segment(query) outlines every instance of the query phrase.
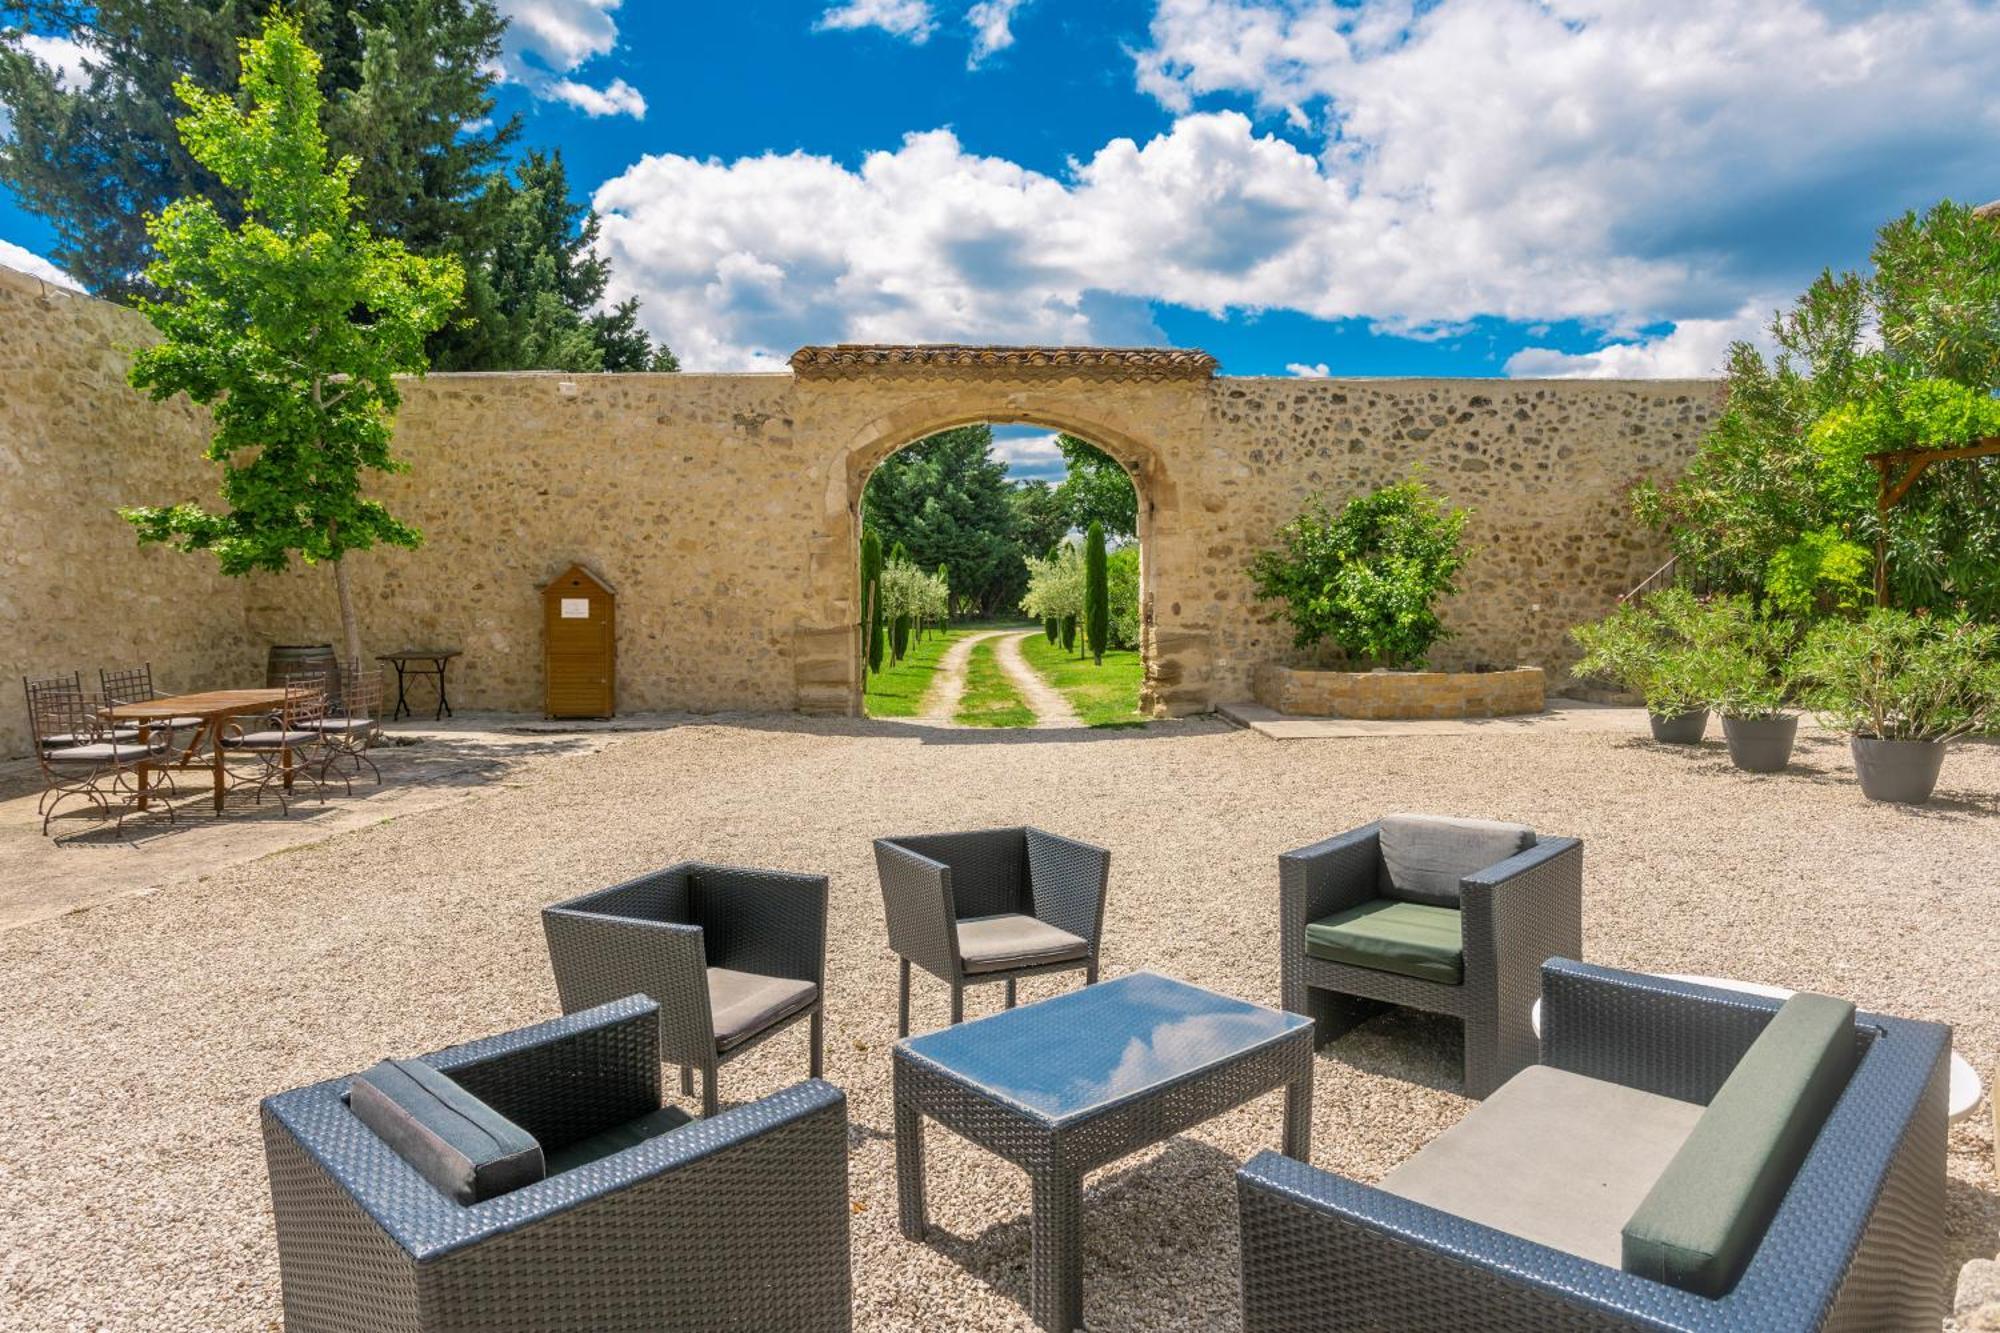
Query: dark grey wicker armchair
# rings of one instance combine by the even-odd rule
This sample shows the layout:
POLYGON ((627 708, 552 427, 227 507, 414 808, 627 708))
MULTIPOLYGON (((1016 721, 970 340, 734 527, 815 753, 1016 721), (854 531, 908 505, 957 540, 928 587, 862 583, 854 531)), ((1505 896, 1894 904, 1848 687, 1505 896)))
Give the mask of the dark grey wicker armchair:
POLYGON ((718 1110, 717 1068, 802 1019, 809 1021, 809 1075, 817 1078, 822 1071, 823 1005, 828 879, 822 876, 687 862, 544 909, 543 923, 562 1009, 572 1013, 629 994, 646 994, 658 1000, 662 1059, 682 1066, 682 1094, 691 1094, 693 1070, 701 1070, 704 1114, 718 1110))
MULTIPOLYGON (((1854 1067, 1781 1192, 1734 1283, 1719 1295, 1703 1295, 1501 1229, 1399 1194, 1396 1173, 1378 1189, 1266 1151, 1239 1171, 1244 1326, 1248 1333, 1284 1330, 1573 1329, 1723 1330, 1774 1333, 1824 1329, 1937 1330, 1944 1314, 1944 1224, 1950 1032, 1940 1025, 1856 1012, 1854 1067)), ((1542 1066, 1609 1087, 1612 1097, 1708 1105, 1779 1010, 1776 1000, 1557 960, 1547 965, 1542 1066)), ((1491 1163, 1461 1156, 1454 1167, 1464 1181, 1518 1179, 1535 1173, 1533 1162, 1491 1163)), ((1542 1208, 1576 1185, 1537 1176, 1542 1208)), ((1616 1136, 1614 1124, 1585 1130, 1616 1136)), ((1602 1208, 1583 1198, 1578 1212, 1602 1208)))
POLYGON ((593 1010, 424 1057, 427 1063, 535 1138, 548 1154, 546 1178, 471 1204, 455 1202, 366 1126, 343 1099, 352 1079, 335 1079, 267 1098, 261 1112, 278 1242, 285 1324, 290 1333, 357 1333, 361 1330, 654 1329, 848 1330, 851 1294, 845 1098, 838 1088, 813 1080, 713 1118, 694 1120, 661 1104, 658 1022, 653 1001, 635 996, 593 1010), (634 1145, 593 1157, 606 1140, 634 1145))
POLYGON ((1467 1095, 1481 1098, 1536 1058, 1531 1009, 1539 993, 1539 967, 1549 957, 1579 957, 1582 952, 1582 844, 1574 838, 1539 838, 1518 826, 1392 815, 1381 821, 1280 857, 1282 1007, 1315 1020, 1317 1041, 1332 1041, 1387 1003, 1457 1016, 1464 1024, 1464 1077, 1467 1095), (1385 863, 1383 828, 1406 836, 1436 827, 1461 851, 1499 844, 1524 847, 1487 864, 1452 865, 1449 853, 1412 867, 1385 863))
POLYGON ((1096 981, 1110 853, 1104 849, 1032 828, 1015 828, 877 839, 874 844, 891 946, 900 957, 899 1034, 908 1036, 912 962, 951 986, 951 1023, 962 1022, 965 986, 1005 980, 1007 1007, 1015 1006, 1017 978, 1082 968, 1088 985, 1096 981))

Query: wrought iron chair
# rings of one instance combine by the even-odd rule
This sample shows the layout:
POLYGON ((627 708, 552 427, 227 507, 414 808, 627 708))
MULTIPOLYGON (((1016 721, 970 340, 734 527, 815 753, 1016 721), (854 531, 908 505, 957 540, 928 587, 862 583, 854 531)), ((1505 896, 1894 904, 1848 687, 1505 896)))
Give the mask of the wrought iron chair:
POLYGON ((38 762, 46 785, 37 807, 44 836, 61 802, 73 796, 88 799, 121 830, 128 796, 137 799, 139 764, 148 763, 169 789, 164 808, 171 823, 175 818, 171 797, 178 794, 162 761, 169 743, 170 727, 149 745, 141 745, 134 733, 114 727, 103 718, 104 701, 80 690, 80 676, 23 681, 38 762))
POLYGON ((379 716, 383 693, 381 667, 347 663, 341 668, 341 689, 338 698, 329 700, 325 713, 315 725, 323 741, 319 772, 322 783, 334 772, 342 777, 344 789, 351 795, 351 780, 359 776, 364 766, 373 776, 378 787, 382 781, 381 773, 366 752, 376 744, 383 732, 379 716))
MULTIPOLYGON (((153 681, 149 662, 139 666, 114 669, 100 668, 99 673, 103 696, 109 706, 131 703, 145 703, 161 697, 153 681)), ((178 738, 187 739, 184 753, 197 751, 207 729, 204 718, 188 716, 170 718, 158 723, 148 723, 148 731, 164 726, 178 738)))
POLYGON ((218 729, 217 740, 227 760, 234 755, 254 763, 247 776, 231 780, 254 785, 257 804, 275 780, 282 814, 289 814, 290 784, 302 776, 312 784, 322 803, 325 798, 325 783, 316 768, 324 738, 317 725, 326 713, 326 697, 323 677, 301 674, 286 679, 284 703, 266 716, 232 720, 218 729))
POLYGON ((951 1023, 963 1020, 963 993, 966 986, 1005 980, 1007 1008, 1014 1007, 1018 978, 1083 968, 1086 986, 1096 982, 1110 851, 1033 828, 1015 828, 877 839, 874 844, 891 946, 900 957, 899 1035, 908 1036, 911 969, 913 962, 951 986, 951 1023))

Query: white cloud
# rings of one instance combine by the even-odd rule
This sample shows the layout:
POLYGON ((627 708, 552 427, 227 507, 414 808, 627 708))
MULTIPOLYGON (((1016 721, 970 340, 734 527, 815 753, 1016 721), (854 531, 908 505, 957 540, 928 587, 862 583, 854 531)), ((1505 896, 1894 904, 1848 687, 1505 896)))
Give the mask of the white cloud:
POLYGON ((967 152, 949 130, 918 133, 853 165, 799 153, 728 160, 646 156, 596 194, 617 283, 692 368, 775 368, 801 342, 913 340, 1127 342, 1155 339, 1150 302, 1226 314, 1275 308, 1423 337, 1462 331, 1478 319, 1581 324, 1608 344, 1573 361, 1546 347, 1517 355, 1516 373, 1707 373, 1743 326, 1746 297, 1795 290, 1823 264, 1851 259, 1871 226, 1900 203, 1979 189, 2000 120, 2000 7, 1950 0, 1863 9, 1841 1, 1774 0, 1760 7, 1696 0, 1668 9, 1631 0, 1439 0, 1432 4, 1162 0, 1138 76, 1180 115, 1153 140, 1114 139, 1055 175, 967 152), (1207 109, 1205 99, 1234 92, 1271 117, 1269 133, 1240 111, 1207 109))
POLYGON ((568 77, 593 59, 610 54, 619 44, 615 14, 623 0, 497 0, 497 8, 508 21, 499 61, 500 77, 522 86, 538 99, 559 101, 576 107, 592 117, 626 114, 642 119, 647 108, 643 96, 620 77, 602 88, 568 77))
POLYGON ((1311 364, 1295 362, 1286 364, 1287 373, 1298 378, 1331 378, 1331 373, 1328 364, 1324 362, 1311 364))
POLYGON ((1580 378, 1603 379, 1696 378, 1718 376, 1724 369, 1730 345, 1741 340, 1769 348, 1768 327, 1771 313, 1784 302, 1778 298, 1750 300, 1733 316, 1719 319, 1685 319, 1661 336, 1613 342, 1593 351, 1572 354, 1545 347, 1525 348, 1510 356, 1504 366, 1507 376, 1519 378, 1580 378))
POLYGON ((970 6, 966 16, 974 34, 972 49, 968 58, 968 68, 976 67, 991 55, 1012 45, 1015 39, 1011 27, 1012 18, 1026 4, 1028 0, 980 0, 970 6))
POLYGON ((1055 432, 1023 437, 996 434, 991 449, 993 455, 1007 464, 1010 470, 1017 475, 1035 477, 1060 476, 1065 469, 1065 461, 1057 442, 1058 437, 1055 432))
POLYGON ((6 267, 72 290, 81 291, 81 286, 66 273, 47 259, 14 243, 0 239, 0 267, 6 267))
POLYGON ((621 78, 614 78, 610 84, 601 89, 575 81, 565 79, 550 83, 541 95, 551 100, 561 101, 576 107, 592 118, 621 114, 643 119, 648 105, 642 95, 621 78))
POLYGON ((854 30, 872 27, 922 45, 936 29, 935 16, 928 0, 848 0, 824 11, 815 25, 819 30, 854 30))

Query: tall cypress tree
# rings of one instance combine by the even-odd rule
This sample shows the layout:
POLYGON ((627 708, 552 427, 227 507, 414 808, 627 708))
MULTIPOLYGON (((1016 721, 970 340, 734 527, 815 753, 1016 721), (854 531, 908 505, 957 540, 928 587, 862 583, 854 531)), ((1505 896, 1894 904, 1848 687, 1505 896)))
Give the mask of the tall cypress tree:
POLYGON ((862 537, 860 562, 864 647, 863 655, 869 671, 880 672, 883 653, 883 610, 881 602, 880 579, 883 560, 881 538, 874 530, 866 529, 862 537))
POLYGON ((1103 524, 1093 519, 1085 533, 1085 627, 1088 646, 1096 664, 1100 666, 1107 643, 1108 627, 1108 578, 1105 534, 1103 524))

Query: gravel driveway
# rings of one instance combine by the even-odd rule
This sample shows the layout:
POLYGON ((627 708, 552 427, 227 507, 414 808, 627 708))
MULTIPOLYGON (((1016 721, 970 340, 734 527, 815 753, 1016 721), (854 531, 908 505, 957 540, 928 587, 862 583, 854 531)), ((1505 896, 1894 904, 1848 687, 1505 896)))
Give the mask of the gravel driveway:
MULTIPOLYGON (((20 1328, 269 1329, 278 1326, 277 1271, 254 1108, 262 1094, 531 1022, 556 1012, 537 907, 687 856, 823 871, 833 876, 826 1075, 850 1094, 857 1325, 871 1330, 1025 1328, 1028 1187, 1023 1176, 941 1131, 929 1136, 933 1241, 908 1244, 897 1235, 888 1075, 897 991, 868 844, 877 835, 1030 821, 1112 847, 1106 974, 1147 967, 1263 1002, 1276 1002, 1276 855, 1397 808, 1514 819, 1586 840, 1586 955, 1603 963, 1754 978, 1848 995, 1866 1007, 1954 1023, 1959 1049, 1990 1074, 2000 1035, 2000 747, 1968 746, 1951 757, 1936 804, 1913 812, 1863 802, 1838 739, 1807 733, 1795 771, 1766 779, 1736 774, 1716 744, 1691 754, 1612 734, 1545 731, 1282 744, 1208 720, 1097 734, 982 733, 873 722, 734 719, 617 740, 595 755, 533 762, 503 787, 171 888, 0 934, 0 1183, 0 1324, 20 1328)), ((1093 1177, 1086 1199, 1086 1310, 1095 1329, 1232 1329, 1237 1310, 1233 1167, 1280 1136, 1281 1098, 1274 1094, 1093 1177)), ((1316 1073, 1315 1162, 1372 1181, 1463 1114, 1456 1029, 1446 1021, 1394 1012, 1325 1050, 1316 1073)), ((1984 1110, 1951 1133, 1950 1264, 2000 1250, 1990 1120, 1984 1110)), ((728 1066, 724 1097, 750 1097, 804 1075, 803 1030, 728 1066)), ((913 1014, 920 1028, 943 1023, 945 988, 920 976, 913 1014)), ((1075 984, 1051 977, 1025 982, 1025 1000, 1075 984)), ((968 997, 975 1016, 999 1005, 990 988, 968 997)))

